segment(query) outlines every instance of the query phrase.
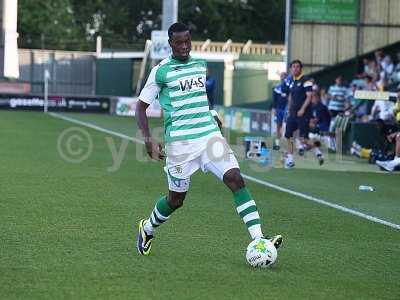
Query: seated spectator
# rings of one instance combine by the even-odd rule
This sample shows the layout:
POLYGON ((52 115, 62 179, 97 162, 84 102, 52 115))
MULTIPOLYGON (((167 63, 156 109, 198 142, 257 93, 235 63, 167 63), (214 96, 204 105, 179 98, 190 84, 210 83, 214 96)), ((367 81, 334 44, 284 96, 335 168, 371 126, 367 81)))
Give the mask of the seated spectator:
POLYGON ((368 61, 368 73, 365 75, 373 77, 377 74, 379 73, 379 65, 376 60, 373 59, 368 61))
POLYGON ((325 105, 326 106, 327 106, 329 102, 328 95, 326 91, 326 88, 322 88, 321 86, 320 91, 320 95, 319 93, 321 103, 325 105))
POLYGON ((372 91, 377 91, 378 89, 376 83, 376 82, 373 77, 369 76, 366 76, 365 81, 366 81, 366 85, 365 90, 372 91))
POLYGON ((397 60, 398 62, 394 68, 393 72, 389 79, 391 84, 395 86, 397 86, 400 82, 400 52, 398 52, 397 55, 397 60))
POLYGON ((349 110, 349 114, 354 116, 356 120, 357 121, 361 121, 362 118, 367 115, 368 107, 368 100, 357 99, 354 97, 356 90, 360 90, 359 89, 356 84, 352 84, 349 93, 347 97, 347 100, 350 105, 349 110))
POLYGON ((367 85, 366 82, 365 77, 367 77, 362 75, 364 74, 358 74, 357 73, 356 78, 353 79, 351 83, 351 86, 354 85, 359 89, 361 90, 365 89, 367 85))
POLYGON ((394 103, 390 101, 382 100, 376 100, 372 108, 371 113, 371 118, 375 120, 377 119, 381 119, 387 123, 393 122, 394 118, 393 110, 394 108, 394 103))
POLYGON ((377 160, 376 163, 378 166, 387 171, 392 172, 394 171, 396 167, 400 166, 400 131, 398 131, 387 136, 388 141, 390 142, 394 142, 395 144, 395 155, 393 159, 392 160, 384 161, 377 160))
POLYGON ((388 55, 386 55, 381 63, 382 71, 384 72, 385 76, 385 78, 389 78, 392 74, 394 70, 394 65, 392 60, 390 56, 388 55))
POLYGON ((310 125, 310 132, 313 133, 318 134, 329 131, 329 128, 331 119, 330 114, 327 107, 322 103, 318 94, 319 93, 314 91, 313 94, 311 104, 311 117, 309 125, 310 125))
POLYGON ((397 125, 390 124, 386 124, 382 119, 378 119, 373 122, 377 127, 379 131, 382 138, 380 141, 377 141, 377 147, 372 149, 364 148, 355 141, 353 141, 350 151, 351 154, 360 158, 368 158, 370 163, 376 163, 377 160, 384 161, 393 159, 394 154, 394 147, 393 140, 389 137, 398 131, 397 125))
MULTIPOLYGON (((383 51, 382 50, 378 50, 374 52, 375 60, 376 63, 378 67, 380 69, 383 61, 385 57, 385 55, 383 51)), ((377 70, 379 71, 381 70, 379 70, 377 70)))
POLYGON ((376 73, 376 65, 375 60, 372 60, 365 58, 363 60, 364 67, 363 65, 363 71, 360 77, 371 76, 376 73))
POLYGON ((347 93, 347 89, 345 85, 343 84, 343 80, 342 76, 338 76, 335 81, 335 85, 330 86, 328 91, 330 102, 329 100, 328 108, 332 118, 336 117, 338 114, 342 114, 344 112, 345 108, 345 98, 347 93))

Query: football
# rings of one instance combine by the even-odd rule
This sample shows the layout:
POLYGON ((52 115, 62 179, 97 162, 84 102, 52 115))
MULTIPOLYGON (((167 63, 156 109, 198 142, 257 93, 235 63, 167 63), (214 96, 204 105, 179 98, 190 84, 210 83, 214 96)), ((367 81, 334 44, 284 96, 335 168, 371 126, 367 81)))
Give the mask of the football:
POLYGON ((275 247, 272 242, 266 239, 261 238, 254 240, 248 245, 246 253, 246 259, 249 264, 254 267, 268 268, 272 266, 275 262, 277 258, 277 251, 275 247))

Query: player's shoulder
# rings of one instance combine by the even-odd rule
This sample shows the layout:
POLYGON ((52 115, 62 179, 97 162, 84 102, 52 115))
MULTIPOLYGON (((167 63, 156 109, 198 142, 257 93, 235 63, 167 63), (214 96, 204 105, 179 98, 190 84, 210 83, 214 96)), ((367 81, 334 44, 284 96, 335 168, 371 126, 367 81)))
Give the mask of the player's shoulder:
POLYGON ((199 63, 197 64, 207 65, 207 61, 206 60, 202 58, 199 58, 193 57, 191 55, 190 60, 189 62, 192 63, 199 63))
POLYGON ((171 69, 171 61, 172 61, 170 57, 169 57, 160 61, 157 65, 153 67, 152 72, 154 72, 157 82, 163 82, 164 79, 166 75, 171 69))
POLYGON ((303 86, 306 87, 312 87, 313 85, 313 79, 308 75, 303 75, 303 77, 301 79, 302 83, 303 81, 303 86))
POLYGON ((171 63, 171 58, 169 57, 167 58, 166 58, 162 60, 154 67, 152 68, 158 70, 168 68, 168 67, 171 63))
POLYGON ((301 81, 305 82, 308 81, 312 81, 312 78, 308 75, 304 75, 301 77, 301 81))

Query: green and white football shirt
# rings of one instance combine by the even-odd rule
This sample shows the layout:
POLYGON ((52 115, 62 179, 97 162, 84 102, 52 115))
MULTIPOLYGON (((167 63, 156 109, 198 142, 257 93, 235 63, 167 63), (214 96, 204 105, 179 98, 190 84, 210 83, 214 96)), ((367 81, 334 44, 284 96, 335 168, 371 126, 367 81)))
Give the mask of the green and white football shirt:
POLYGON ((201 59, 195 59, 190 57, 187 61, 183 62, 170 58, 165 59, 152 69, 147 81, 139 96, 141 101, 151 104, 158 96, 158 100, 163 110, 164 118, 164 132, 167 154, 167 165, 176 165, 193 159, 198 156, 206 149, 208 141, 215 136, 222 138, 220 131, 209 109, 205 85, 206 79, 206 61, 201 59))
POLYGON ((205 86, 206 78, 206 60, 190 58, 184 62, 179 61, 172 58, 168 58, 163 60, 160 64, 153 68, 146 83, 139 97, 140 100, 150 104, 154 101, 157 95, 159 95, 159 102, 163 110, 164 116, 165 142, 168 143, 179 140, 188 140, 200 138, 206 136, 212 132, 218 131, 219 129, 210 112, 207 97, 205 86))

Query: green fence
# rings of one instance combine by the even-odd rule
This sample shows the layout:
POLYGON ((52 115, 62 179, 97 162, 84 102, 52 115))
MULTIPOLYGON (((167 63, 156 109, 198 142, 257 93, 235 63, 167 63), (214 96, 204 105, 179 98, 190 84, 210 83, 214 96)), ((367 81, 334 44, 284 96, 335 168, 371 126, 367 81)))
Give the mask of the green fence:
POLYGON ((133 61, 130 59, 119 59, 97 59, 96 72, 96 94, 99 95, 127 96, 132 96, 133 92, 132 89, 133 67, 133 61))

